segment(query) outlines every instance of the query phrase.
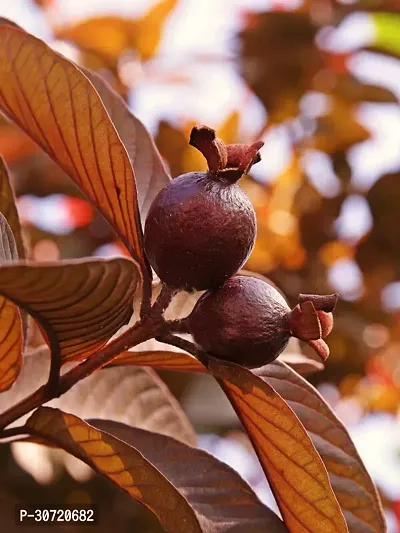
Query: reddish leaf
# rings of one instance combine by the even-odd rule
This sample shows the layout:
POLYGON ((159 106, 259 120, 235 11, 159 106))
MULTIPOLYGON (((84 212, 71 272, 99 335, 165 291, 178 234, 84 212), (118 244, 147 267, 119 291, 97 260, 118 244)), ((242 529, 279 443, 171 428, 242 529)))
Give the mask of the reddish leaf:
MULTIPOLYGON (((22 365, 22 346, 23 340, 21 316, 17 306, 5 298, 0 297, 0 393, 10 388, 19 375, 22 365)), ((0 212, 0 264, 2 264, 18 259, 17 249, 14 237, 10 227, 5 217, 0 212)), ((2 269, 8 267, 0 266, 0 273, 2 269)), ((0 193, 4 190, 1 184, 0 193)), ((2 198, 0 195, 0 204, 2 204, 2 198)), ((4 175, 0 175, 0 178, 4 178, 4 175)))
POLYGON ((44 264, 21 262, 8 266, 3 266, 0 270, 0 294, 8 298, 31 314, 41 325, 47 336, 48 342, 55 357, 61 356, 62 361, 78 360, 87 357, 100 349, 120 327, 128 322, 132 313, 132 303, 139 279, 137 267, 134 262, 124 258, 116 258, 109 260, 87 260, 83 262, 78 260, 44 264))
MULTIPOLYGON (((162 370, 167 370, 183 372, 207 373, 206 368, 194 357, 180 349, 170 345, 162 343, 152 339, 141 344, 123 353, 111 362, 111 366, 146 366, 162 370)), ((324 365, 318 361, 309 358, 300 353, 294 352, 290 349, 286 350, 279 356, 279 360, 287 364, 297 372, 302 375, 307 375, 323 369, 324 365)))
POLYGON ((170 180, 164 164, 152 137, 140 120, 133 115, 124 101, 111 87, 106 81, 97 74, 84 68, 85 74, 98 92, 107 111, 122 140, 127 151, 136 176, 138 200, 142 221, 146 218, 147 212, 153 200, 157 194, 170 180))
POLYGON ((192 506, 205 533, 287 533, 287 529, 274 513, 261 503, 246 482, 231 468, 204 451, 185 445, 171 438, 134 428, 109 420, 90 420, 89 423, 138 449, 179 491, 192 506))
POLYGON ((332 485, 345 516, 350 533, 381 533, 385 531, 385 524, 379 497, 373 483, 360 458, 350 438, 346 429, 319 394, 309 383, 279 361, 275 362, 256 371, 257 375, 273 387, 288 403, 295 412, 309 433, 328 471, 332 485))
POLYGON ((201 533, 201 529, 193 510, 186 500, 179 492, 137 449, 114 437, 107 433, 98 430, 77 417, 52 408, 41 407, 28 419, 27 426, 32 434, 42 438, 62 448, 91 466, 100 474, 104 476, 129 495, 153 512, 167 532, 174 533, 201 533))
POLYGON ((156 341, 148 341, 142 344, 144 350, 130 351, 125 352, 116 358, 111 364, 114 366, 146 366, 156 368, 160 370, 171 370, 185 372, 207 373, 206 369, 197 359, 186 353, 177 349, 174 352, 174 347, 169 345, 162 345, 156 341), (161 348, 165 346, 165 350, 161 348), (149 347, 148 351, 145 347, 149 347))
POLYGON ((221 365, 217 363, 213 371, 224 378, 219 378, 219 382, 243 424, 250 438, 279 505, 286 525, 291 533, 348 532, 346 523, 329 481, 328 475, 324 465, 304 427, 291 409, 278 393, 266 382, 246 369, 232 364, 221 365))
POLYGON ((77 184, 101 211, 122 239, 133 256, 138 260, 143 260, 141 228, 136 196, 135 178, 127 153, 96 91, 80 70, 72 63, 51 49, 46 44, 25 32, 8 25, 0 25, 0 109, 13 120, 44 149, 77 184))
POLYGON ((0 211, 6 219, 13 233, 18 253, 17 259, 25 259, 25 250, 20 222, 18 212, 16 206, 14 193, 10 182, 9 173, 4 159, 0 155, 0 211))

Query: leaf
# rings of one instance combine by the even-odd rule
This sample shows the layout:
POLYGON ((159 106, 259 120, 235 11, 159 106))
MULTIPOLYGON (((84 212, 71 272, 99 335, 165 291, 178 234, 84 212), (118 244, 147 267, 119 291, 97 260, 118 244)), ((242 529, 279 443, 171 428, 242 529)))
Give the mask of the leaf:
POLYGON ((331 108, 327 114, 319 117, 316 122, 316 129, 310 141, 311 147, 329 154, 333 154, 337 152, 346 151, 354 145, 365 141, 370 138, 370 134, 368 130, 357 121, 355 114, 355 107, 350 103, 340 99, 334 99, 331 108))
POLYGON ((35 411, 28 421, 27 426, 32 434, 41 437, 62 448, 95 469, 100 474, 107 478, 127 494, 150 510, 158 519, 166 531, 172 533, 201 533, 201 529, 193 510, 186 500, 178 491, 138 450, 116 438, 91 426, 76 416, 52 408, 42 407, 35 411))
POLYGON ((18 254, 14 259, 25 259, 25 250, 20 222, 18 213, 15 202, 15 196, 10 181, 9 172, 6 163, 0 154, 0 211, 4 216, 6 218, 14 237, 18 254))
POLYGON ((196 434, 178 402, 165 384, 154 371, 144 368, 136 368, 108 367, 91 375, 80 382, 59 399, 51 403, 51 405, 86 418, 93 417, 118 421, 137 427, 171 436, 183 442, 194 445, 196 441, 196 434))
POLYGON ((232 469, 206 452, 186 445, 167 437, 124 425, 110 420, 90 420, 89 423, 102 430, 137 448, 178 490, 192 506, 202 527, 202 532, 223 533, 287 533, 287 529, 277 516, 259 501, 250 486, 232 469))
MULTIPOLYGON (((57 399, 51 401, 48 405, 87 418, 93 417, 118 421, 137 427, 171 436, 185 443, 192 444, 196 443, 196 437, 193 429, 180 405, 164 383, 153 371, 143 368, 109 368, 95 372, 79 382, 70 390, 57 399)), ((13 388, 0 396, 0 410, 3 411, 18 403, 37 388, 46 382, 50 367, 50 353, 47 345, 43 346, 25 355, 23 369, 17 382, 13 388)), ((21 419, 17 421, 19 425, 25 420, 21 419)))
MULTIPOLYGON (((0 392, 8 390, 17 378, 21 370, 22 364, 22 348, 23 340, 21 316, 18 307, 4 297, 0 297, 0 392)), ((0 213, 0 274, 4 267, 3 264, 18 259, 18 255, 16 243, 11 229, 4 215, 0 213)), ((3 199, 1 194, 3 190, 3 180, 0 186, 0 205, 3 205, 3 199)), ((5 177, 0 173, 0 178, 5 177)))
POLYGON ((291 533, 348 532, 345 521, 329 481, 327 472, 304 427, 291 409, 278 393, 267 383, 248 370, 234 364, 218 365, 217 371, 219 376, 224 375, 224 380, 219 377, 218 381, 230 401, 248 434, 273 491, 286 525, 291 533))
POLYGON ((311 437, 317 450, 321 456, 328 471, 331 483, 345 516, 350 533, 383 533, 386 529, 379 497, 372 481, 357 452, 346 429, 312 385, 302 378, 281 362, 277 361, 256 371, 257 375, 263 379, 279 393, 288 403, 297 415, 311 437))
MULTIPOLYGON (((109 366, 145 366, 161 370, 165 370, 183 372, 207 373, 206 368, 194 357, 180 349, 173 346, 153 340, 145 342, 130 350, 123 353, 111 362, 109 366)), ((279 356, 279 360, 285 363, 295 371, 304 376, 320 371, 324 369, 324 365, 318 361, 311 359, 300 353, 294 353, 290 351, 285 351, 279 356)))
POLYGON ((162 159, 152 137, 140 120, 134 116, 122 98, 112 89, 110 85, 97 74, 86 69, 82 70, 98 92, 107 111, 127 151, 136 176, 138 200, 142 221, 145 220, 148 210, 153 200, 158 193, 170 180, 162 159))
POLYGON ((144 60, 150 60, 155 54, 162 36, 162 30, 167 18, 178 4, 178 0, 162 0, 151 8, 138 22, 138 33, 136 37, 134 47, 139 53, 140 57, 144 60))
POLYGON ((400 19, 400 15, 393 13, 386 13, 382 12, 380 13, 374 13, 370 15, 370 19, 373 24, 375 31, 374 39, 372 44, 379 49, 398 55, 400 55, 400 35, 399 31, 400 19))
POLYGON ((56 33, 57 38, 74 42, 78 47, 96 54, 105 60, 111 69, 115 68, 119 58, 127 49, 134 49, 141 60, 150 60, 156 52, 161 38, 163 26, 167 17, 177 4, 177 0, 163 0, 152 8, 140 19, 131 19, 114 16, 96 17, 81 22, 74 26, 61 28, 56 33))
POLYGON ((377 85, 367 84, 348 74, 338 74, 327 84, 326 79, 318 78, 314 81, 314 89, 340 98, 347 102, 356 104, 362 102, 387 103, 396 103, 399 101, 391 90, 377 85))
POLYGON ((121 238, 135 259, 143 260, 142 239, 134 174, 126 151, 96 91, 80 70, 72 63, 51 49, 46 44, 25 32, 7 25, 0 25, 0 109, 44 149, 75 182, 99 209, 121 238))
POLYGON ((18 253, 16 244, 14 236, 10 226, 5 216, 0 212, 0 262, 2 265, 6 263, 11 262, 18 260, 18 253))
POLYGON ((312 88, 313 80, 323 65, 321 53, 316 44, 315 39, 317 28, 309 16, 301 13, 278 11, 272 11, 251 15, 248 19, 249 23, 239 36, 240 42, 240 67, 242 76, 263 104, 268 113, 268 124, 280 123, 290 118, 297 116, 299 112, 299 102, 304 93, 312 88))
POLYGON ((301 375, 304 376, 320 371, 324 370, 324 364, 321 362, 310 358, 300 353, 285 352, 279 357, 279 361, 286 363, 290 367, 296 372, 301 375))
POLYGON ((0 294, 11 300, 26 311, 39 322, 45 332, 54 357, 60 357, 63 362, 84 359, 100 349, 120 327, 128 322, 132 313, 132 303, 139 279, 137 267, 133 261, 123 258, 116 258, 108 260, 99 259, 82 261, 78 260, 39 264, 39 263, 20 262, 0 268, 0 294))
POLYGON ((186 353, 172 346, 154 341, 146 341, 142 349, 135 351, 135 350, 124 352, 111 362, 111 366, 146 366, 162 370, 167 370, 184 372, 207 373, 206 369, 197 359, 186 353))

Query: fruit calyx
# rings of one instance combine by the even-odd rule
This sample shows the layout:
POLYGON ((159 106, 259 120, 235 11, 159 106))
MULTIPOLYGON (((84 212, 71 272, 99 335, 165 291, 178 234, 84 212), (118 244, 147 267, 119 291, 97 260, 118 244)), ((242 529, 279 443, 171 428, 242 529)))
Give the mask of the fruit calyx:
POLYGON ((299 304, 290 312, 289 319, 290 334, 308 343, 316 352, 320 358, 324 361, 329 357, 329 348, 323 339, 332 331, 333 323, 333 312, 338 300, 338 294, 324 295, 326 296, 299 294, 299 304))
POLYGON ((194 126, 191 132, 189 144, 199 150, 207 160, 209 171, 230 182, 234 183, 240 179, 242 175, 248 173, 253 164, 255 164, 261 160, 259 151, 264 144, 262 140, 250 145, 244 144, 235 144, 225 145, 223 141, 217 137, 215 130, 204 125, 194 126))

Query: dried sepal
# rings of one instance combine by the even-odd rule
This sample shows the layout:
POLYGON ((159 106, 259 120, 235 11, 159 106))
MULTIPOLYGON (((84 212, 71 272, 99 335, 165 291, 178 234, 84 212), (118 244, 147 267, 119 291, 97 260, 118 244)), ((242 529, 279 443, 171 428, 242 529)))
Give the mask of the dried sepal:
POLYGON ((246 144, 233 144, 225 145, 221 139, 217 137, 216 132, 212 129, 204 125, 194 126, 191 132, 189 144, 195 147, 203 154, 207 161, 210 172, 214 173, 233 183, 239 180, 244 174, 248 173, 252 165, 260 161, 261 157, 259 151, 264 144, 262 140, 250 145, 246 144))
POLYGON ((322 295, 311 295, 299 294, 299 303, 290 313, 289 318, 290 330, 292 335, 308 343, 316 352, 321 359, 325 361, 329 355, 329 346, 322 340, 332 332, 333 324, 333 312, 338 300, 338 295, 334 294, 321 296, 322 295))
POLYGON ((222 140, 217 137, 215 130, 204 125, 199 125, 192 128, 189 144, 199 150, 203 154, 207 161, 208 165, 210 171, 215 173, 226 168, 227 162, 227 151, 225 145, 222 140))

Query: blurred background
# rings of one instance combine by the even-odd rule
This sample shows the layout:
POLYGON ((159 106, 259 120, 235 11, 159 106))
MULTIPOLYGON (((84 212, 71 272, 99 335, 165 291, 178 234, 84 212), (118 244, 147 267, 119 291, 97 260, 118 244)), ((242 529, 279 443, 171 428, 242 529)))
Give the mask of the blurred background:
MULTIPOLYGON (((367 467, 378 486, 384 502, 389 533, 400 533, 400 20, 400 0, 163 0, 16 0, 0 3, 0 15, 11 19, 76 62, 103 74, 150 130, 174 177, 185 172, 206 168, 201 155, 188 145, 188 134, 195 123, 209 124, 227 143, 264 140, 263 159, 241 183, 254 203, 258 218, 258 240, 246 268, 265 274, 295 303, 298 293, 340 293, 334 329, 328 341, 332 352, 324 371, 309 377, 348 428, 367 467)), ((63 172, 16 127, 0 117, 0 149, 12 171, 19 211, 33 259, 42 261, 87 256, 110 256, 124 253, 109 228, 63 172)), ((103 510, 97 531, 160 531, 152 517, 115 489, 74 463, 61 464, 56 455, 40 457, 32 444, 0 447, 0 516, 5 518, 6 531, 14 530, 10 502, 96 502, 103 510)), ((200 435, 199 444, 239 470, 266 502, 273 506, 272 498, 236 417, 212 380, 204 376, 166 374, 162 376, 182 403, 200 435)), ((38 332, 30 340, 33 345, 43 344, 38 332)))

